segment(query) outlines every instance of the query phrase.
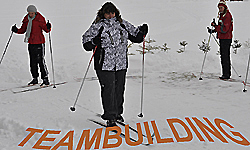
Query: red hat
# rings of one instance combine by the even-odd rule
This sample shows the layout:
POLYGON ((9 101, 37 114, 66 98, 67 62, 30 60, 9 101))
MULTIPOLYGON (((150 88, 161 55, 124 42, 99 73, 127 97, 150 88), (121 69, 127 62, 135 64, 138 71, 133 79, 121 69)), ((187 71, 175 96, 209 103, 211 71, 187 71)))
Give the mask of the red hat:
POLYGON ((221 6, 225 7, 227 10, 227 6, 225 1, 224 0, 220 0, 219 4, 218 2, 218 7, 221 6))

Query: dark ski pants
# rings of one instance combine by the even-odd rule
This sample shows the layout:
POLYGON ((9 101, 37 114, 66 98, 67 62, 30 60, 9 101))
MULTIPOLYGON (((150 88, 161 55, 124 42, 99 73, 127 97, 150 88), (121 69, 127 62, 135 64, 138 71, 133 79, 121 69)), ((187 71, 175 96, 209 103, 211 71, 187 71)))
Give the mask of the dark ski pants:
POLYGON ((104 114, 102 115, 102 119, 106 120, 110 120, 114 119, 119 115, 123 113, 123 109, 124 97, 125 86, 126 74, 127 70, 112 71, 108 71, 96 70, 97 77, 98 77, 101 88, 101 93, 102 103, 104 111, 104 114))
POLYGON ((221 39, 219 40, 220 44, 220 52, 221 60, 222 72, 223 76, 230 77, 231 75, 231 68, 230 53, 230 48, 232 41, 232 39, 221 39))
POLYGON ((45 44, 29 44, 28 47, 29 54, 30 60, 30 70, 33 78, 37 78, 39 77, 38 68, 38 64, 40 69, 41 75, 41 79, 43 79, 47 77, 48 76, 48 72, 44 57, 45 55, 45 44))

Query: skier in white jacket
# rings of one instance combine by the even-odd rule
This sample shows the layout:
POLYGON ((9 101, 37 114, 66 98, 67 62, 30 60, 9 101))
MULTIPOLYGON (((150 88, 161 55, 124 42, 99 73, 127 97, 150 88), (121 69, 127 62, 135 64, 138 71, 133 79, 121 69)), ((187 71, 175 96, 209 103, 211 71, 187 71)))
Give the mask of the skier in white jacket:
POLYGON ((126 75, 128 65, 127 50, 128 40, 135 43, 141 43, 148 32, 148 28, 147 24, 143 24, 142 26, 136 27, 127 21, 122 19, 119 11, 114 4, 110 2, 106 2, 98 12, 95 20, 87 31, 82 35, 82 41, 84 49, 88 51, 92 51, 97 46, 96 51, 94 55, 94 66, 101 88, 101 95, 104 112, 101 118, 107 121, 107 126, 114 126, 117 124, 115 122, 118 120, 123 122, 124 118, 122 117, 123 111, 124 96, 126 75))

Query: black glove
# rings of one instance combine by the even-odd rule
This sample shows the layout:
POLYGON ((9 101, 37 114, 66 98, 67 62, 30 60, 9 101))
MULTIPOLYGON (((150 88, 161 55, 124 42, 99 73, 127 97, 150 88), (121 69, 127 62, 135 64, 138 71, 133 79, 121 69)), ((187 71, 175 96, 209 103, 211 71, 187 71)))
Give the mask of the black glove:
POLYGON ((139 27, 140 31, 144 33, 142 34, 145 35, 148 33, 148 25, 147 24, 143 24, 143 25, 139 27))
POLYGON ((214 18, 212 23, 211 21, 211 26, 215 26, 214 27, 218 25, 216 23, 214 18))
POLYGON ((211 26, 215 26, 214 27, 218 25, 214 22, 213 23, 212 21, 211 26))
POLYGON ((92 39, 92 41, 94 44, 95 45, 100 45, 101 43, 101 37, 96 37, 92 39))
POLYGON ((48 30, 50 30, 51 29, 51 25, 48 21, 46 25, 48 30))
POLYGON ((215 33, 216 31, 212 29, 208 28, 208 33, 215 33))
POLYGON ((18 29, 15 24, 13 27, 12 25, 11 31, 17 33, 18 31, 18 29))

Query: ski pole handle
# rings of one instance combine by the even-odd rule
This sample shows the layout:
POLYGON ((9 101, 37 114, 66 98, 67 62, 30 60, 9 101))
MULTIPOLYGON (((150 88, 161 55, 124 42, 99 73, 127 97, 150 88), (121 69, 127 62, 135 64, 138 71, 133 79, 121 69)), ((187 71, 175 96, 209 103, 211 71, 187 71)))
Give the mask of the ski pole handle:
POLYGON ((47 24, 46 24, 47 28, 49 31, 50 33, 51 29, 51 25, 49 21, 50 20, 47 20, 47 24), (47 25, 49 24, 50 24, 49 29, 47 25))
POLYGON ((213 27, 217 26, 215 20, 215 18, 213 18, 213 22, 211 24, 212 28, 213 27))

